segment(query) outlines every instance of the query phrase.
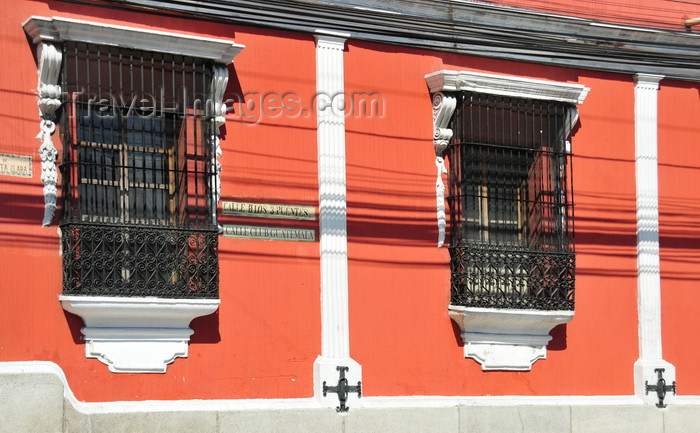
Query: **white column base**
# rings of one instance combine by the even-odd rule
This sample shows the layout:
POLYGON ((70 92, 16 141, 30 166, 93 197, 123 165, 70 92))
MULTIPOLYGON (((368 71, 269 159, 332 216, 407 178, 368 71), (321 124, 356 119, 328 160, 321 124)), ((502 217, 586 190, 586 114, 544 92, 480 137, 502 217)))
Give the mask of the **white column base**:
MULTIPOLYGON (((672 385, 676 380, 676 375, 675 366, 662 359, 638 359, 634 365, 634 377, 635 395, 644 401, 645 404, 655 405, 660 402, 656 391, 650 391, 646 392, 646 384, 651 385, 657 385, 658 377, 657 369, 664 369, 663 378, 667 386, 672 385)), ((673 403, 676 399, 675 393, 667 390, 663 403, 667 405, 673 403)))
MULTIPOLYGON (((323 394, 324 381, 327 386, 337 386, 340 378, 340 373, 336 367, 343 366, 348 367, 348 371, 344 373, 349 386, 357 386, 362 380, 362 366, 351 358, 331 358, 319 356, 314 363, 313 378, 314 376, 314 395, 321 406, 334 408, 338 408, 340 404, 339 399, 337 394, 333 392, 327 392, 325 397, 323 394)), ((345 405, 350 408, 361 406, 360 399, 357 392, 350 392, 345 405)))

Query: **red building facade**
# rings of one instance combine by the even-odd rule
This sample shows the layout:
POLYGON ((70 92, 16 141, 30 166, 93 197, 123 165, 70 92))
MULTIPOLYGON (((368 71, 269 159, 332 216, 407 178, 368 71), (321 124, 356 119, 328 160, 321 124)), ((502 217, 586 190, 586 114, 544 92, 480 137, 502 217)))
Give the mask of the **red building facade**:
MULTIPOLYGON (((203 5, 196 9, 156 2, 144 9, 126 2, 24 2, 2 5, 2 36, 7 60, 0 69, 3 99, 0 147, 4 164, 0 176, 2 239, 6 253, 1 294, 0 379, 17 397, 2 406, 20 431, 67 431, 113 425, 147 432, 181 419, 212 431, 274 429, 292 432, 305 422, 323 431, 448 430, 500 431, 526 412, 525 431, 584 431, 676 431, 699 416, 700 375, 696 370, 696 268, 698 153, 698 37, 691 18, 700 17, 700 9, 688 4, 655 19, 633 17, 626 5, 562 10, 534 2, 456 3, 337 4, 203 5), (140 227, 191 230, 201 214, 214 237, 208 246, 190 231, 173 258, 198 269, 185 274, 163 263, 139 274, 138 243, 86 264, 88 249, 108 242, 105 234, 86 244, 87 226, 116 226, 128 245, 140 227), (477 267, 454 259, 456 221, 509 251, 513 258, 477 275, 477 267), (160 66, 181 61, 201 66, 202 105, 183 103, 175 122, 153 114, 179 98, 158 100, 149 89, 193 87, 198 79, 164 77, 200 73, 160 66), (460 179, 449 147, 486 141, 480 175, 498 179, 473 186, 460 179), (482 304, 497 280, 495 300, 540 295, 543 285, 554 288, 547 300, 576 300, 573 309, 482 304), (538 243, 542 281, 537 284, 519 246, 533 247, 538 229, 560 241, 538 243), (119 263, 134 254, 134 267, 113 268, 123 293, 97 277, 110 262, 119 263), (33 415, 53 391, 71 408, 33 415), (102 99, 117 101, 120 123, 107 123, 102 99), (139 70, 141 77, 120 80, 120 91, 87 79, 117 84, 116 71, 139 70), (575 250, 575 263, 562 269, 548 259, 575 250), (76 203, 78 231, 66 231, 70 197, 76 203), (47 97, 50 87, 72 82, 85 87, 84 97, 65 88, 47 97), (66 120, 73 109, 76 116, 92 103, 96 114, 88 122, 66 120), (153 286, 180 282, 185 292, 147 292, 153 286), (51 391, 37 398, 29 384, 44 377, 51 391), (204 248, 217 252, 208 271, 200 271, 204 248), (37 96, 58 100, 54 117, 45 103, 37 111, 37 96), (85 211, 113 199, 121 211, 85 211), (535 166, 542 178, 539 199, 532 199, 535 166), (472 301, 456 305, 458 287, 466 287, 472 301), (450 196, 460 196, 465 210, 456 216, 450 196), (158 274, 161 279, 137 293, 134 287, 158 274), (343 376, 347 378, 348 400, 338 399, 343 376), (460 128, 479 123, 485 132, 468 134, 460 128), (575 235, 562 241, 562 224, 575 228, 575 235), (217 286, 197 299, 207 277, 217 286), (479 113, 468 101, 490 97, 479 113), (564 114, 532 106, 560 104, 564 114), (660 373, 668 386, 664 397, 648 384, 661 388, 660 373), (125 120, 134 106, 140 123, 125 120), (463 112, 478 113, 458 127, 463 112), (563 156, 541 161, 532 153, 563 156), (536 137, 508 147, 526 133, 536 137), (574 295, 561 286, 575 280, 574 295), (614 421, 614 410, 625 415, 622 424, 614 421), (158 188, 165 191, 161 216, 158 188), (45 148, 56 148, 56 163, 45 148)), ((165 255, 157 242, 143 244, 154 257, 165 255)), ((646 11, 666 4, 648 1, 646 11)))

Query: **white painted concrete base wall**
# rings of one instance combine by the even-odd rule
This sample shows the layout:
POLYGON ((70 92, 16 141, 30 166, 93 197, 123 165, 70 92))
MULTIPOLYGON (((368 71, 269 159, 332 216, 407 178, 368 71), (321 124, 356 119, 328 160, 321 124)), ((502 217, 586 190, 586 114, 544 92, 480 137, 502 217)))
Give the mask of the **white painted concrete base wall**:
POLYGON ((331 408, 320 407, 314 399, 267 400, 161 401, 93 403, 78 402, 66 384, 62 371, 53 363, 0 363, 0 433, 94 433, 98 432, 159 433, 197 432, 202 433, 238 432, 281 433, 518 433, 528 432, 539 433, 684 433, 700 431, 700 398, 679 396, 674 404, 662 409, 644 404, 635 396, 580 397, 362 397, 361 407, 352 407, 347 415, 339 415, 331 408))

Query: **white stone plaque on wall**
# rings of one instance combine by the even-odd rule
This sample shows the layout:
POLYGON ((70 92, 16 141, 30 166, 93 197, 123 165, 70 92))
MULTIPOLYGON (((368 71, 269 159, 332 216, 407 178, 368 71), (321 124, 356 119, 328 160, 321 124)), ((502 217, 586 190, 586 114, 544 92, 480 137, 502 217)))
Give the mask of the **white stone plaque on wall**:
POLYGON ((31 156, 26 155, 0 154, 0 174, 27 178, 32 178, 32 160, 31 156))
POLYGON ((307 220, 315 220, 316 216, 315 207, 311 206, 257 203, 230 201, 222 201, 222 211, 223 215, 271 218, 307 220))
POLYGON ((223 226, 223 236, 227 237, 257 239, 294 241, 308 241, 312 242, 316 240, 314 229, 283 227, 255 226, 245 225, 227 224, 223 226))

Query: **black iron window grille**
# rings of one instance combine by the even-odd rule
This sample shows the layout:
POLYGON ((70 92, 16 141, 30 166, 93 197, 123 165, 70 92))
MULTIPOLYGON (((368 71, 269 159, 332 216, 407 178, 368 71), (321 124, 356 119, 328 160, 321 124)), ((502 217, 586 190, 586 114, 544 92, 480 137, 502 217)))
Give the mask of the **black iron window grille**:
POLYGON ((470 307, 558 310, 574 310, 575 257, 573 231, 573 192, 571 186, 571 157, 568 133, 574 120, 573 107, 566 103, 514 98, 463 92, 459 97, 452 123, 454 137, 447 151, 450 179, 448 202, 451 220, 450 246, 452 277, 451 304, 470 307))
POLYGON ((213 163, 213 133, 210 115, 212 66, 205 60, 128 49, 66 42, 63 48, 62 88, 67 91, 61 114, 61 131, 63 142, 61 170, 63 182, 62 203, 63 294, 95 296, 153 296, 169 298, 218 298, 218 230, 214 219, 216 178, 213 163))

